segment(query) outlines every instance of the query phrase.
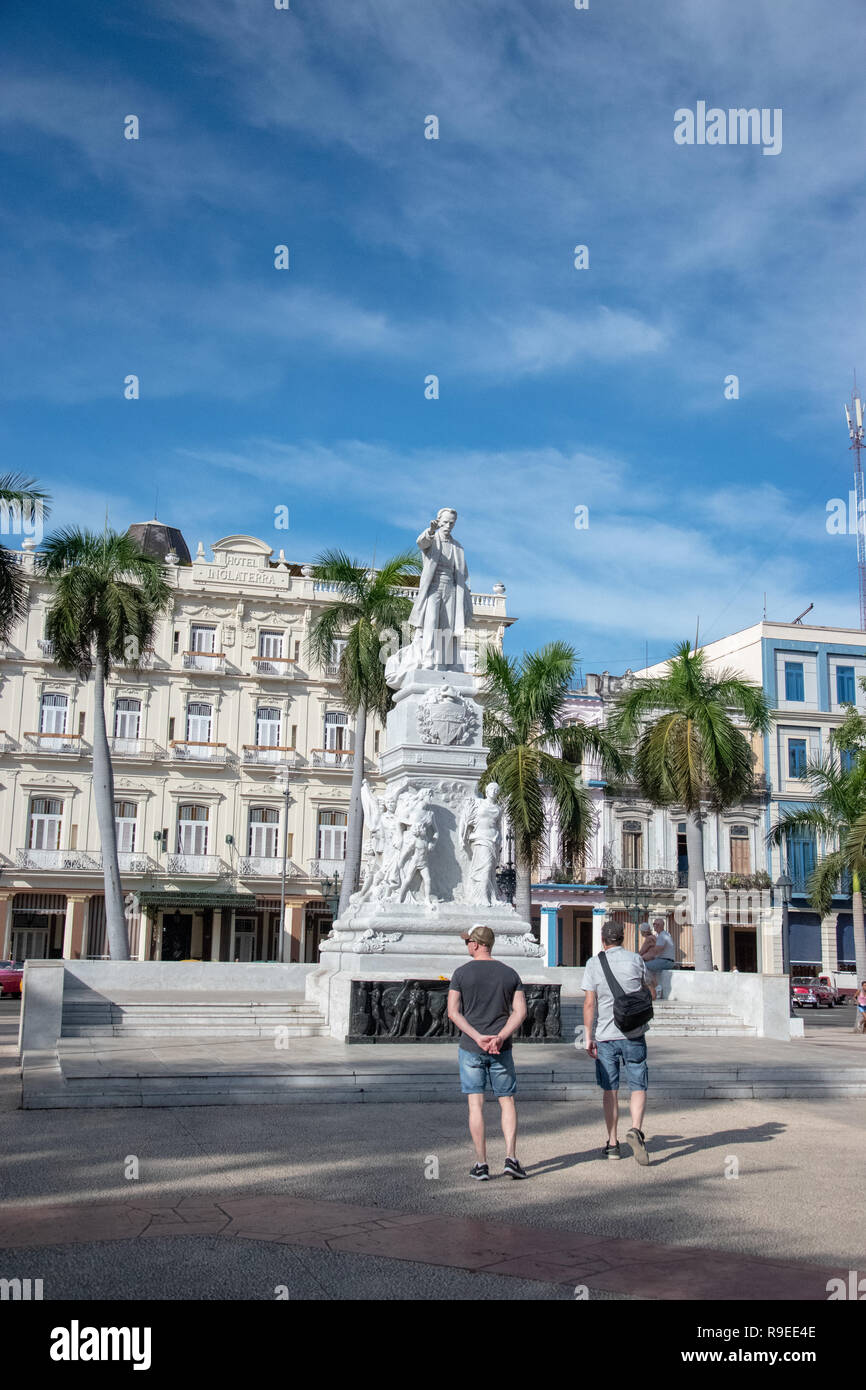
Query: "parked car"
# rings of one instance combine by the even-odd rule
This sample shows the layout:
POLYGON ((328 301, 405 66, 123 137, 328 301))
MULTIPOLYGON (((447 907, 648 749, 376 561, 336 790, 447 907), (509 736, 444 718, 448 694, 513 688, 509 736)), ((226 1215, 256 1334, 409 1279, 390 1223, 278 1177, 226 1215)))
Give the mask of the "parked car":
POLYGON ((832 1008, 836 1001, 835 992, 825 984, 821 983, 817 978, 797 976, 791 978, 791 995, 793 1004, 802 1007, 809 1005, 816 1009, 823 1004, 832 1008))
POLYGON ((837 1005, 844 1004, 857 993, 854 973, 842 973, 828 972, 819 975, 818 980, 832 991, 837 1005))
POLYGON ((7 994, 16 996, 21 994, 23 974, 23 962, 0 961, 0 998, 7 994))

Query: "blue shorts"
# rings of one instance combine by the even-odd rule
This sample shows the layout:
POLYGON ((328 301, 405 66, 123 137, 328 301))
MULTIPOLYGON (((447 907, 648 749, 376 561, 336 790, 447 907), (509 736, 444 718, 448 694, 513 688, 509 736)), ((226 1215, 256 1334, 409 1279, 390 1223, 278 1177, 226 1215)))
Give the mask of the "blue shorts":
POLYGON ((645 966, 648 971, 657 972, 676 968, 676 962, 671 958, 656 958, 645 962, 645 966))
POLYGON ((605 1091, 618 1091, 620 1078, 620 1063, 624 1063, 628 1085, 631 1091, 646 1091, 648 1086, 647 1050, 645 1038, 631 1040, 625 1039, 602 1040, 597 1042, 596 1075, 597 1084, 605 1091))
POLYGON ((516 1073, 511 1049, 506 1050, 497 1055, 487 1053, 477 1054, 458 1047, 459 1070, 462 1093, 466 1095, 477 1094, 484 1094, 489 1081, 495 1097, 500 1098, 514 1095, 516 1091, 516 1073))

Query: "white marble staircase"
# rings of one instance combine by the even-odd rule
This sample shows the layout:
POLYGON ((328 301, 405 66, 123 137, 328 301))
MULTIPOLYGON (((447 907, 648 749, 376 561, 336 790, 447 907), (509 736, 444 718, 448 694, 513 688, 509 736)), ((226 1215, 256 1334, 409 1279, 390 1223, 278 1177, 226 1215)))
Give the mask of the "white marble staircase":
POLYGON ((278 999, 252 999, 247 995, 220 992, 209 997, 202 991, 186 993, 163 991, 157 995, 131 992, 117 993, 113 1001, 88 994, 68 993, 63 998, 62 1037, 86 1039, 113 1038, 189 1038, 250 1039, 273 1038, 278 1027, 284 1037, 328 1036, 327 1022, 317 1007, 299 994, 278 999))
MULTIPOLYGON (((757 1031, 754 1025, 747 1025, 733 1013, 714 1005, 670 1000, 656 1000, 654 1004, 654 1016, 647 1036, 683 1037, 687 1036, 756 1037, 757 1031)), ((574 1041, 577 1027, 583 1027, 583 1011, 582 998, 563 998, 561 1006, 562 1038, 564 1042, 574 1041)))

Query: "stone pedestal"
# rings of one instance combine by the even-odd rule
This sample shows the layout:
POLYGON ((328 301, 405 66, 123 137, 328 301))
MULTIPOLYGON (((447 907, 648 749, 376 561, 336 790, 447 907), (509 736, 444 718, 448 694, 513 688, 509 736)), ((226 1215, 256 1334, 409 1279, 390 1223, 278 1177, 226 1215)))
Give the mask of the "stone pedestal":
POLYGON ((365 794, 366 829, 374 854, 367 859, 363 885, 320 948, 321 966, 335 977, 332 981, 310 976, 309 994, 328 1012, 332 1037, 348 1035, 351 979, 444 980, 469 958, 461 934, 482 923, 495 932, 494 956, 524 974, 528 965, 542 965, 543 949, 511 904, 497 898, 491 859, 477 822, 488 830, 496 820, 494 802, 478 798, 478 781, 486 767, 487 751, 482 742, 482 710, 475 676, 462 671, 411 668, 394 677, 395 704, 387 719, 387 748, 380 761, 387 787, 377 798, 368 788, 365 794), (429 885, 420 867, 429 872, 429 885))

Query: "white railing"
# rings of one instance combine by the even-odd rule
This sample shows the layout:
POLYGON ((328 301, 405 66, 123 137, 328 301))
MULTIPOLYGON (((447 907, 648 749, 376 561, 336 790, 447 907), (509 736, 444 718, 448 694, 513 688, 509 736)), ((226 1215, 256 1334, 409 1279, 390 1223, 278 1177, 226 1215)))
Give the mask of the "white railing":
POLYGON ((224 764, 227 760, 227 745, 223 743, 200 742, 183 740, 173 740, 170 746, 172 760, 191 762, 207 762, 224 764))
POLYGON ((297 754, 295 748, 269 745, 242 745, 242 762, 245 764, 295 767, 297 763, 297 754))
POLYGON ((151 649, 147 649, 141 653, 137 662, 130 659, 125 659, 118 662, 117 665, 124 669, 134 669, 149 670, 153 668, 156 658, 155 652, 151 649))
MULTIPOLYGON (((120 851, 118 855, 118 863, 121 873, 130 874, 145 874, 155 871, 159 866, 145 853, 120 851)), ((87 856, 101 872, 103 866, 103 859, 102 852, 98 851, 87 856)))
POLYGON ((225 669, 225 654, 195 651, 184 651, 183 656, 183 669, 207 672, 223 673, 225 669))
POLYGON ((271 675, 282 676, 287 679, 294 676, 296 663, 294 658, 266 656, 252 657, 256 675, 271 675))
POLYGON ((314 767, 328 767, 334 769, 351 771, 354 763, 354 749, 312 749, 310 753, 311 762, 314 767))
POLYGON ((37 647, 45 658, 53 661, 55 653, 55 646, 53 641, 48 639, 38 638, 36 642, 37 647))
POLYGON ((96 871, 100 868, 98 857, 82 851, 64 850, 25 849, 16 851, 16 867, 33 870, 96 871))
POLYGON ((345 871, 346 859, 315 859, 310 861, 310 875, 314 878, 323 878, 338 875, 342 878, 345 871))
POLYGON ((0 755, 14 751, 17 746, 14 740, 4 731, 0 731, 0 755))
MULTIPOLYGON (((282 857, 253 857, 242 857, 239 862, 239 877, 256 877, 281 878, 283 862, 282 857)), ((302 871, 290 859, 286 859, 286 877, 298 876, 302 871)))
POLYGON ((119 758, 131 758, 152 760, 165 756, 165 750, 153 740, 149 739, 117 737, 111 737, 108 742, 112 756, 119 758))
POLYGON ((339 664, 331 663, 326 663, 323 668, 323 675, 325 679, 332 680, 338 679, 340 674, 340 668, 339 664))
POLYGON ((80 757, 83 751, 83 740, 81 735, 75 734, 46 733, 36 732, 25 732, 23 736, 27 750, 35 754, 62 754, 80 757))
POLYGON ((167 857, 166 871, 170 874, 211 875, 219 874, 222 868, 222 861, 218 855, 198 855, 174 854, 167 857))

